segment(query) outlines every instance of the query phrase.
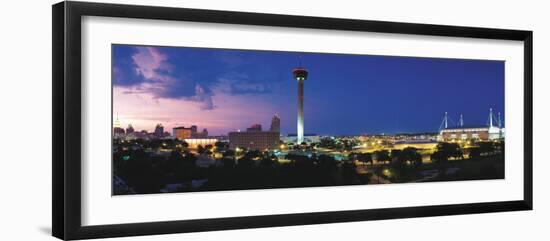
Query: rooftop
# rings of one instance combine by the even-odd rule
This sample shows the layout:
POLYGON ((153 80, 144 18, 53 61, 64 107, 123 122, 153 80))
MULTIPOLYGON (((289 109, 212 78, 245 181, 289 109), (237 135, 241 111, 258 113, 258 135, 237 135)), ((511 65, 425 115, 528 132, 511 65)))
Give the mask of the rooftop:
POLYGON ((462 126, 457 126, 444 128, 443 130, 451 130, 462 129, 466 129, 483 128, 489 128, 489 126, 487 125, 464 125, 462 126))

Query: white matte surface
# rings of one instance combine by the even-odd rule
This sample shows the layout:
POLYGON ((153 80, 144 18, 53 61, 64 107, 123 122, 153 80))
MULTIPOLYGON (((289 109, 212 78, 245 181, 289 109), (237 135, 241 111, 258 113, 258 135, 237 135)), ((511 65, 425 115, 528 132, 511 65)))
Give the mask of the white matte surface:
POLYGON ((523 175, 523 131, 523 96, 522 92, 523 66, 523 44, 517 41, 505 41, 354 32, 202 23, 91 17, 84 17, 83 22, 83 91, 83 120, 84 136, 90 137, 83 142, 83 220, 83 225, 158 221, 277 214, 362 209, 513 200, 522 199, 523 175), (174 46, 207 47, 248 49, 408 56, 505 60, 507 149, 505 161, 506 180, 471 181, 410 184, 258 190, 122 196, 111 197, 111 155, 110 151, 111 95, 111 43, 174 46))

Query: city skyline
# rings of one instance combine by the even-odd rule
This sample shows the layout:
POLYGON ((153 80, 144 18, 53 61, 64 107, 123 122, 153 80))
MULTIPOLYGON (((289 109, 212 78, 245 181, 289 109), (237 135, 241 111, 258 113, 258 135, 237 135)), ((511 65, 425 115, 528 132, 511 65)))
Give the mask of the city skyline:
POLYGON ((229 132, 247 128, 256 123, 266 127, 274 114, 281 117, 281 134, 296 134, 296 83, 292 76, 291 70, 302 65, 310 71, 310 77, 306 81, 304 110, 305 114, 305 133, 314 133, 324 135, 341 135, 437 131, 445 111, 457 122, 460 114, 464 115, 464 123, 482 125, 486 123, 487 109, 492 108, 504 118, 504 65, 503 61, 445 59, 355 55, 235 50, 170 47, 154 47, 113 45, 113 121, 118 117, 124 129, 129 123, 137 130, 152 131, 157 123, 162 123, 168 131, 177 126, 197 125, 208 129, 212 135, 225 135, 229 132))

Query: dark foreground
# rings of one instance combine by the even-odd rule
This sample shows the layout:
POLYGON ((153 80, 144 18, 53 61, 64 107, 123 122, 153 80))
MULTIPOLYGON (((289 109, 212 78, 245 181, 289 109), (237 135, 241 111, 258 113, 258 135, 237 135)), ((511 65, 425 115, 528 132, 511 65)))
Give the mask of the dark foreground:
POLYGON ((504 141, 496 143, 490 142, 483 144, 479 147, 463 148, 451 143, 440 143, 436 152, 431 155, 431 162, 424 163, 417 149, 407 148, 403 150, 381 151, 370 153, 349 153, 344 160, 338 161, 327 155, 310 155, 288 154, 284 157, 289 162, 280 162, 278 157, 270 152, 249 151, 239 155, 229 150, 215 158, 214 153, 203 150, 200 154, 184 149, 164 149, 164 153, 150 152, 151 148, 121 148, 113 154, 113 195, 232 190, 285 188, 377 184, 475 180, 496 179, 504 179, 504 141), (204 167, 197 165, 199 159, 209 159, 213 161, 211 165, 204 167), (468 158, 463 157, 467 154, 468 158))

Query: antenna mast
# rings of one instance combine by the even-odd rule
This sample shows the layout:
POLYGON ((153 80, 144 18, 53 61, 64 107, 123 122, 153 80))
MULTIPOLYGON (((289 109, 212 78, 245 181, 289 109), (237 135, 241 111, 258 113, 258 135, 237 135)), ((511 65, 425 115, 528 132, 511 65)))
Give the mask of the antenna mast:
POLYGON ((490 108, 489 119, 489 127, 493 127, 493 115, 492 108, 490 108))

